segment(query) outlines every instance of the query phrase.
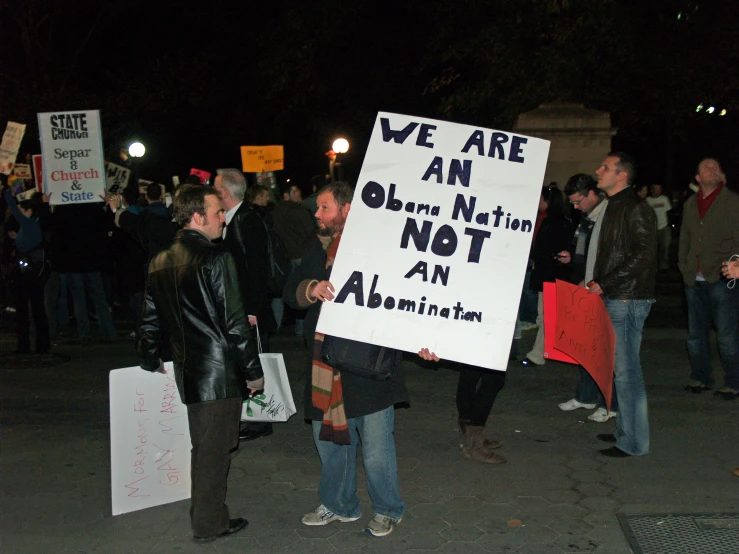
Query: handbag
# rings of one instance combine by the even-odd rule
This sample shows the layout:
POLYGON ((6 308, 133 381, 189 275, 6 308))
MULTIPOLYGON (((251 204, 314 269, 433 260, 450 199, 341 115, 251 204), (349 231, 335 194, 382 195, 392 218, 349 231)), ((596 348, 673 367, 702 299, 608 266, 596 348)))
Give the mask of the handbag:
POLYGON ((44 284, 50 273, 50 265, 43 243, 33 249, 22 254, 15 249, 14 254, 8 273, 7 278, 9 285, 14 286, 19 286, 28 285, 32 286, 44 284))
POLYGON ((329 335, 324 335, 321 353, 321 358, 324 363, 343 372, 346 372, 377 381, 386 381, 392 377, 392 372, 395 365, 398 353, 396 350, 380 346, 329 335))
POLYGON ((258 394, 249 395, 244 401, 242 406, 241 421, 266 422, 286 422, 296 411, 282 353, 263 353, 258 327, 256 327, 257 341, 260 361, 264 376, 264 389, 258 394))

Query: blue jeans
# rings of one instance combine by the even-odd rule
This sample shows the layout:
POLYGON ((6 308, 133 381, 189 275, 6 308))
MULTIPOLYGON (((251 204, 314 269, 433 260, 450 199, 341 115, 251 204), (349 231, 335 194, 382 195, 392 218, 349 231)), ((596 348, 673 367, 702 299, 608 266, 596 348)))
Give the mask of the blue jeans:
POLYGON ((613 326, 616 338, 614 376, 615 387, 618 395, 619 408, 616 420, 616 447, 630 455, 643 455, 649 452, 649 428, 647 400, 642 370, 640 362, 640 349, 643 325, 651 309, 652 300, 643 299, 623 300, 603 298, 613 326))
POLYGON ((691 378, 711 387, 715 384, 712 374, 710 345, 709 340, 712 320, 716 327, 718 347, 721 360, 725 373, 725 386, 739 390, 739 287, 728 289, 725 282, 720 280, 714 283, 697 281, 693 287, 685 285, 689 320, 689 331, 687 345, 692 370, 691 378))
POLYGON ((357 447, 361 437, 363 462, 366 475, 368 491, 372 500, 375 513, 398 519, 404 514, 404 505, 399 495, 394 435, 394 407, 391 406, 379 412, 347 420, 351 441, 351 445, 338 445, 332 442, 318 439, 322 421, 312 421, 314 439, 322 464, 321 476, 318 489, 321 502, 331 511, 343 517, 353 518, 361 516, 357 494, 357 447))
POLYGON ((111 315, 107 302, 100 272, 91 272, 87 273, 67 273, 67 281, 72 294, 75 310, 79 338, 89 338, 91 334, 89 319, 86 302, 86 289, 93 301, 101 333, 106 338, 114 338, 116 334, 111 315))
MULTIPOLYGON (((595 381, 584 368, 580 365, 580 379, 576 391, 575 398, 578 402, 586 404, 596 404, 600 407, 605 408, 605 400, 598 387, 595 381)), ((612 391, 612 399, 609 411, 618 412, 618 396, 614 384, 612 391)))

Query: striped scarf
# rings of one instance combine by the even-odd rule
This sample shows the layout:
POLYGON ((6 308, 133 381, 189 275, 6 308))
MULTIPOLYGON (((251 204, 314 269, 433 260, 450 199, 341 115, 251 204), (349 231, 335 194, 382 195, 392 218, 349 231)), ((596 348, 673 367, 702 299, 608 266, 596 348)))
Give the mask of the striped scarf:
MULTIPOLYGON (((319 439, 332 442, 341 445, 350 445, 351 441, 344 406, 342 385, 340 372, 322 361, 322 350, 324 334, 316 332, 314 337, 312 372, 312 404, 324 413, 319 439)), ((339 244, 341 234, 332 240, 327 250, 326 270, 330 270, 333 264, 339 244)))

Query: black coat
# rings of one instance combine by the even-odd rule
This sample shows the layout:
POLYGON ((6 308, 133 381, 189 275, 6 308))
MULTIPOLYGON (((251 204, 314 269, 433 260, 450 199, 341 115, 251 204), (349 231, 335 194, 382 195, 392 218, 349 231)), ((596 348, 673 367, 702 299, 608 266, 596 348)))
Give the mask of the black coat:
MULTIPOLYGON (((402 357, 398 356, 398 364, 393 370, 393 377, 387 381, 376 381, 342 371, 341 377, 346 415, 349 418, 372 414, 399 403, 407 403, 409 399, 402 371, 402 357)), ((329 279, 329 273, 326 268, 326 253, 317 237, 310 242, 301 258, 301 264, 293 270, 284 288, 283 297, 286 303, 296 309, 306 309, 307 300, 298 298, 299 291, 304 290, 306 282, 313 280, 321 281, 329 279)), ((305 391, 305 419, 321 420, 324 414, 312 405, 312 355, 307 364, 305 391)), ((309 346, 309 352, 312 354, 315 331, 322 303, 314 302, 308 309, 304 324, 304 334, 309 346)))
POLYGON ((269 269, 268 236, 261 216, 244 202, 240 206, 227 226, 226 235, 223 244, 234 257, 243 295, 247 315, 256 315, 261 333, 275 330, 277 326, 271 307, 271 295, 267 284, 269 269))
POLYGON ((154 371, 158 368, 163 332, 169 336, 174 359, 175 380, 183 403, 188 404, 243 396, 246 391, 246 381, 260 379, 262 373, 254 337, 249 330, 240 293, 236 269, 232 256, 222 245, 213 244, 206 236, 196 230, 182 229, 171 247, 157 255, 150 265, 137 345, 142 369, 154 371))
POLYGON ((53 268, 60 273, 85 273, 99 271, 112 272, 112 252, 109 235, 112 231, 113 225, 109 215, 99 203, 57 205, 50 219, 50 256, 53 268))
POLYGON ((533 245, 531 258, 534 264, 530 281, 530 288, 532 292, 543 292, 543 282, 552 282, 557 279, 566 280, 570 270, 554 258, 555 254, 568 249, 573 232, 573 226, 564 216, 554 217, 550 215, 544 219, 538 231, 533 245))
POLYGON ((117 219, 117 225, 138 242, 147 253, 148 258, 147 263, 151 261, 155 255, 171 245, 179 228, 176 223, 172 221, 172 217, 169 211, 163 203, 155 203, 145 209, 138 215, 129 210, 122 211, 117 219))
POLYGON ((604 296, 615 299, 653 299, 655 283, 658 264, 658 245, 656 217, 650 206, 639 199, 630 187, 610 197, 608 205, 603 215, 593 278, 602 288, 604 296))
POLYGON ((281 201, 271 213, 272 221, 275 232, 279 235, 285 245, 290 260, 299 259, 308 244, 316 236, 316 224, 311 214, 302 204, 290 201, 281 201))

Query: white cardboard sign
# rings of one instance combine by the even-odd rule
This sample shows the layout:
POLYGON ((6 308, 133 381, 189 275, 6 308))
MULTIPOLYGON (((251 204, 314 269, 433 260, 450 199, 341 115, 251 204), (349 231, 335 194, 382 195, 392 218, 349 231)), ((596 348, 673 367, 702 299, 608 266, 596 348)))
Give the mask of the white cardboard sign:
POLYGON ((102 202, 101 196, 105 193, 105 172, 99 110, 88 111, 43 113, 38 113, 38 119, 43 159, 43 172, 46 191, 50 196, 50 204, 57 205, 80 203, 102 202))
POLYGON ((10 175, 13 169, 21 142, 25 132, 26 125, 15 122, 9 121, 0 143, 0 173, 10 175))
POLYGON ((131 170, 123 166, 121 166, 111 162, 105 162, 106 187, 108 194, 121 194, 127 186, 131 174, 131 170))
POLYGON ((319 332, 412 352, 428 348, 443 358, 491 369, 506 370, 549 149, 549 141, 484 128, 389 113, 378 113, 331 276, 336 291, 334 301, 324 304, 318 324, 319 332))
POLYGON ((112 500, 112 514, 116 515, 190 498, 191 490, 191 446, 186 404, 182 404, 175 382, 173 364, 165 363, 166 374, 152 373, 135 366, 110 371, 111 478, 112 500))

